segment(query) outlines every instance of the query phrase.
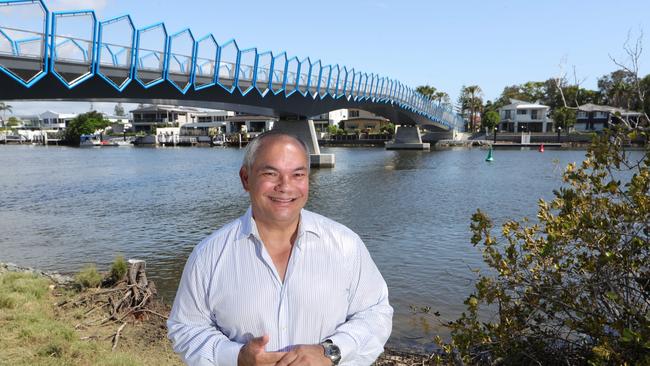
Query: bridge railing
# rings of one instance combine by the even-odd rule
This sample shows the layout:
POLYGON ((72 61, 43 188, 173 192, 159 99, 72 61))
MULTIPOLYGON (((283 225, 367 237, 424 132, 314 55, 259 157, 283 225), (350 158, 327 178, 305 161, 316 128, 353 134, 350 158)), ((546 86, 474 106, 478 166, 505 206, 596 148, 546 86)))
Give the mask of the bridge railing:
POLYGON ((256 48, 241 50, 235 39, 219 44, 211 33, 197 40, 189 28, 169 36, 164 23, 158 23, 136 30, 129 15, 98 22, 93 11, 49 12, 42 0, 0 0, 0 8, 6 13, 31 7, 31 14, 32 24, 9 24, 5 15, 0 20, 0 69, 25 86, 30 87, 48 72, 53 72, 67 87, 72 88, 97 74, 121 92, 134 78, 146 89, 167 80, 184 95, 192 86, 196 91, 218 85, 230 93, 236 90, 245 95, 255 90, 263 97, 270 91, 275 95, 284 94, 287 98, 296 93, 309 98, 345 98, 351 101, 389 104, 431 120, 443 127, 462 130, 464 121, 449 107, 443 106, 397 80, 339 65, 326 65, 320 61, 312 62, 310 58, 288 57, 286 53, 258 52, 256 48), (63 30, 64 23, 75 21, 78 26, 63 30))

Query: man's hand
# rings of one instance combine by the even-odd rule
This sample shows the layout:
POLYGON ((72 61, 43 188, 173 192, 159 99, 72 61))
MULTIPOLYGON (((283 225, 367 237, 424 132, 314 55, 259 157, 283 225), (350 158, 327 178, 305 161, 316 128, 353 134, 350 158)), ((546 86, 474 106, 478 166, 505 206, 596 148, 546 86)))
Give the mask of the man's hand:
POLYGON ((239 353, 237 365, 240 366, 251 366, 274 365, 286 355, 286 352, 265 352, 265 346, 269 340, 268 334, 261 337, 253 338, 242 347, 239 353))
POLYGON ((324 355, 324 348, 320 345, 300 345, 285 354, 283 358, 275 365, 278 366, 332 366, 332 361, 324 355))

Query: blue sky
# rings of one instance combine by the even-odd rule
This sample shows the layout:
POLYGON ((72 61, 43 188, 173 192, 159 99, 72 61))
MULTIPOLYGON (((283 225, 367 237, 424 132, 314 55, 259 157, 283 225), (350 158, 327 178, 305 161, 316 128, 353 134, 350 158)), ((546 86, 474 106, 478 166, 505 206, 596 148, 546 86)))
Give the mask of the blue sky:
MULTIPOLYGON (((630 30, 635 40, 641 29, 650 32, 650 0, 619 1, 524 1, 506 0, 484 1, 475 0, 457 1, 392 0, 268 1, 246 0, 231 1, 187 0, 53 0, 46 3, 53 10, 95 9, 100 20, 131 13, 136 29, 163 20, 171 34, 189 26, 196 37, 212 32, 219 43, 235 37, 241 48, 258 47, 259 51, 287 52, 290 56, 307 57, 327 63, 345 65, 397 79, 411 86, 429 84, 450 94, 455 102, 462 85, 478 84, 484 91, 484 99, 496 100, 505 86, 534 80, 539 82, 559 74, 561 62, 571 73, 574 66, 583 87, 596 88, 597 78, 616 69, 609 56, 624 58, 623 45, 630 30)), ((63 112, 88 110, 88 103, 12 103, 16 112, 37 112, 45 107, 63 112)), ((641 61, 641 75, 650 74, 650 34, 646 34, 643 42, 645 51, 641 61)), ((95 104, 96 107, 112 110, 112 104, 95 104)))

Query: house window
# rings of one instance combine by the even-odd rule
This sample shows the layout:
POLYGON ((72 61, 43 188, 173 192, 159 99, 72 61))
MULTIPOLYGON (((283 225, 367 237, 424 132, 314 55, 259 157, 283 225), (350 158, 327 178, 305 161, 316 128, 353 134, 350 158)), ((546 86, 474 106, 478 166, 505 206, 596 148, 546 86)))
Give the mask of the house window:
POLYGON ((519 110, 517 110, 517 115, 525 115, 527 114, 527 110, 523 109, 519 110))
POLYGON ((536 110, 531 110, 531 119, 533 120, 537 120, 538 118, 538 111, 536 110))
POLYGON ((579 111, 577 114, 577 118, 587 118, 587 113, 584 111, 579 111))
POLYGON ((505 110, 505 119, 511 119, 511 110, 505 110))
POLYGON ((349 118, 352 118, 359 117, 359 111, 357 110, 351 110, 349 113, 349 118))

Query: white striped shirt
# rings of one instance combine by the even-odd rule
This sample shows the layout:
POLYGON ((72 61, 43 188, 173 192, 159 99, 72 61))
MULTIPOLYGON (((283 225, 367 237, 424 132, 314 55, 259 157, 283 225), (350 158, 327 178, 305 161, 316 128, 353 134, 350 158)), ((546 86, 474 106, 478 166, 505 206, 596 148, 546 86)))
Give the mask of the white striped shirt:
POLYGON ((228 224, 205 239, 194 250, 186 264, 168 322, 169 336, 175 350, 188 365, 236 366, 240 348, 251 338, 267 334, 271 337, 265 351, 287 351, 293 346, 303 344, 317 344, 329 338, 341 349, 341 365, 371 365, 379 355, 391 332, 393 308, 389 305, 387 286, 359 236, 346 227, 320 215, 302 209, 298 233, 289 261, 284 281, 281 281, 271 258, 261 241, 250 207, 245 215, 228 224))

